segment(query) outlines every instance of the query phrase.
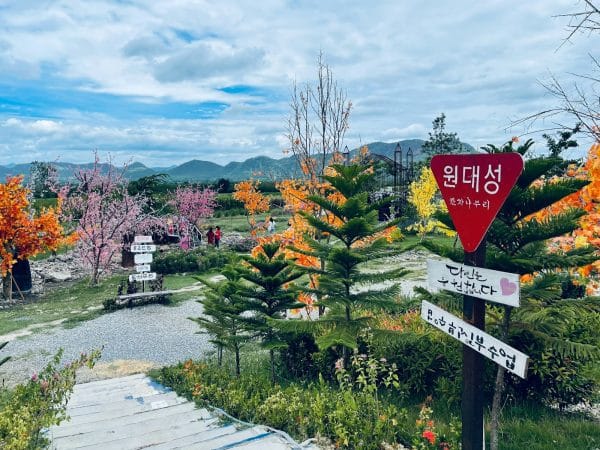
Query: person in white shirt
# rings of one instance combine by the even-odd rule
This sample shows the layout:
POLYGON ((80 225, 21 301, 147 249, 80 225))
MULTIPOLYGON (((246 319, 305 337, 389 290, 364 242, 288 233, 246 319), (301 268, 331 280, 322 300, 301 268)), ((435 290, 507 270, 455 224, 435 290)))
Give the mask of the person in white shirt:
POLYGON ((267 227, 267 232, 268 230, 269 234, 273 234, 275 231, 275 222, 273 218, 271 217, 269 220, 267 227))

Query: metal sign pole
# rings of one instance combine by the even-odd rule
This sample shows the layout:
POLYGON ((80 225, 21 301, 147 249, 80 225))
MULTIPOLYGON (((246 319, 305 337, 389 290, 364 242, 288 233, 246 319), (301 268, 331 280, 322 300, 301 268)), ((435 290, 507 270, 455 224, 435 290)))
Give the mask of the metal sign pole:
MULTIPOLYGON (((482 435, 484 406, 483 389, 484 357, 479 353, 467 345, 463 345, 463 386, 461 412, 462 418, 462 450, 481 450, 484 446, 484 439, 482 435)), ((467 322, 480 329, 485 331, 485 301, 468 295, 463 295, 463 319, 467 322)), ((464 260, 465 264, 478 267, 484 267, 486 245, 485 238, 474 252, 465 252, 464 260)))

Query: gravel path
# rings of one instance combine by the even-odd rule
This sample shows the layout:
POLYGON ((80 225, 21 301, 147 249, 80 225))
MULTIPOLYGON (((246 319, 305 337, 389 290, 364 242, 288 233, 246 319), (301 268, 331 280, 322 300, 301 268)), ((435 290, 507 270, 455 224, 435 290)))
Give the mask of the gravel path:
POLYGON ((3 354, 11 355, 12 359, 0 368, 0 377, 8 386, 23 381, 45 366, 60 347, 64 349, 63 361, 70 361, 81 353, 104 346, 101 358, 94 371, 83 370, 78 378, 78 382, 124 375, 178 362, 190 358, 197 358, 213 349, 206 334, 196 334, 201 328, 187 317, 198 317, 202 312, 202 306, 194 300, 189 300, 175 307, 168 307, 161 305, 148 305, 131 309, 122 309, 82 323, 75 328, 67 329, 59 328, 34 334, 11 342, 4 349, 3 354))
MULTIPOLYGON (((176 307, 168 307, 161 305, 148 305, 131 309, 122 309, 82 323, 74 328, 66 329, 59 325, 52 329, 48 329, 11 341, 3 351, 2 355, 11 355, 12 359, 0 368, 0 382, 4 381, 9 386, 23 381, 44 367, 60 347, 64 349, 63 362, 71 361, 81 353, 104 346, 102 357, 93 372, 83 368, 78 375, 79 382, 127 375, 133 373, 144 372, 153 367, 159 367, 191 358, 198 358, 213 350, 206 334, 196 334, 201 328, 187 318, 201 316, 202 306, 192 298, 176 307)), ((408 269, 422 269, 425 252, 415 252, 406 253, 401 263, 408 269)), ((414 285, 424 285, 424 273, 419 273, 403 281, 402 286, 405 294, 410 294, 414 285)))

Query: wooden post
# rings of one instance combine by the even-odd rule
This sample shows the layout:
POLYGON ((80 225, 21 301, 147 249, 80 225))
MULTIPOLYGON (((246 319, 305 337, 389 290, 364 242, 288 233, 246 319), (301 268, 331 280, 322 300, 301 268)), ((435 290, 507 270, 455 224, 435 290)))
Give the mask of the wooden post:
MULTIPOLYGON (((484 446, 484 439, 482 435, 484 406, 483 397, 483 387, 484 357, 467 345, 463 345, 463 385, 461 410, 462 422, 462 450, 482 450, 484 446)), ((468 295, 463 295, 463 319, 467 322, 480 329, 485 331, 485 301, 468 295)), ((484 267, 486 243, 485 238, 474 252, 465 252, 464 263, 471 266, 484 267)))

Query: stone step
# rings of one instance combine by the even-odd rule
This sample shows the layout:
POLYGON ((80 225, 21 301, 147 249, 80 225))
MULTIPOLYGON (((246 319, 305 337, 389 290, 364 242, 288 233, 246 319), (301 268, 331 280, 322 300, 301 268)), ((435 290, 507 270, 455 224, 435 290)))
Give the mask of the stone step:
POLYGON ((125 389, 125 387, 102 393, 92 392, 88 392, 74 393, 70 402, 69 403, 71 407, 89 406, 91 405, 123 400, 160 393, 168 393, 172 390, 151 385, 135 385, 125 389))
POLYGON ((227 448, 238 450, 288 450, 298 448, 300 446, 291 446, 283 437, 273 434, 271 434, 260 439, 249 440, 234 444, 227 448))

